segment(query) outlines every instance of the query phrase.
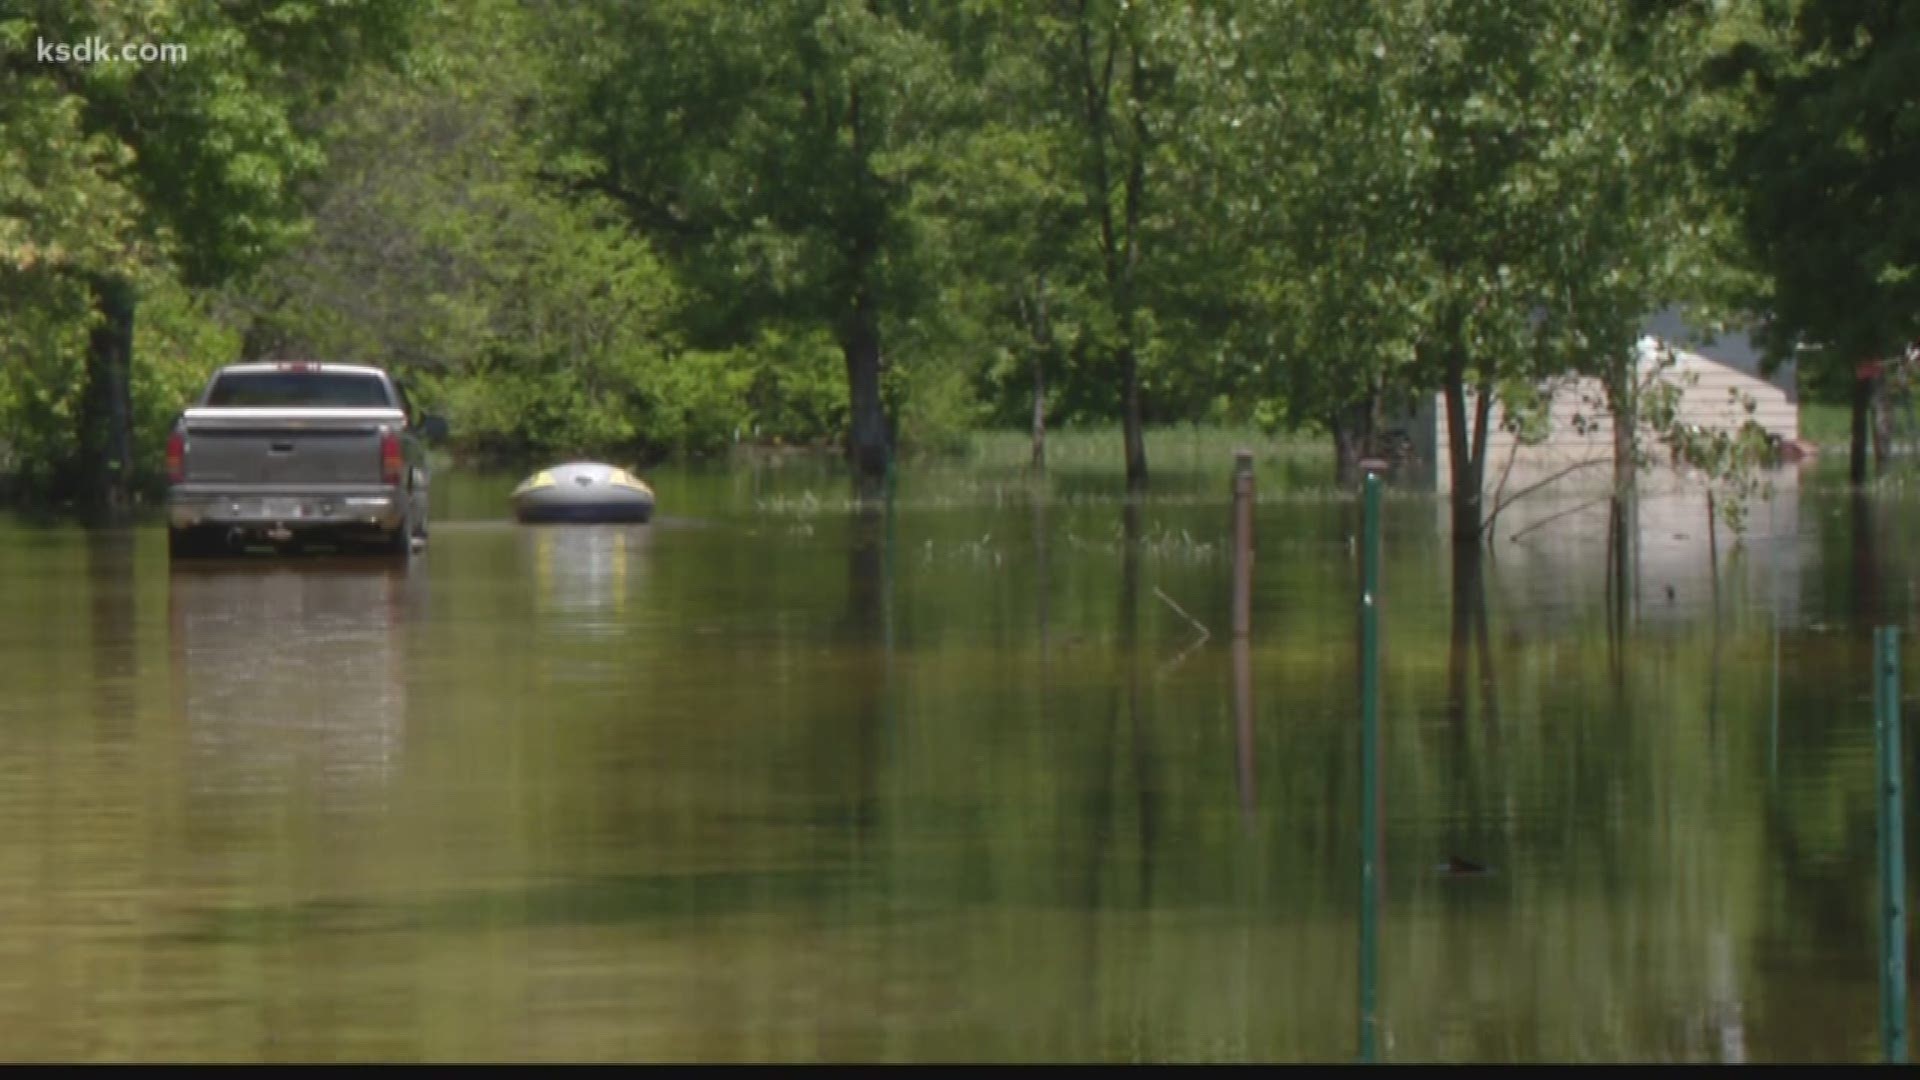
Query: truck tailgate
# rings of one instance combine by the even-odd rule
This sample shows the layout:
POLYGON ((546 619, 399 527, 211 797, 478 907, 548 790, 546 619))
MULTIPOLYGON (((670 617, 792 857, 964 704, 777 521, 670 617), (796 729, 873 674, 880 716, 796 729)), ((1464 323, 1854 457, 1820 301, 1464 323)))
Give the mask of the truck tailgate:
POLYGON ((186 483, 290 486, 346 484, 378 484, 381 479, 380 435, 383 429, 400 430, 405 416, 397 409, 188 409, 183 418, 187 442, 184 465, 186 483))

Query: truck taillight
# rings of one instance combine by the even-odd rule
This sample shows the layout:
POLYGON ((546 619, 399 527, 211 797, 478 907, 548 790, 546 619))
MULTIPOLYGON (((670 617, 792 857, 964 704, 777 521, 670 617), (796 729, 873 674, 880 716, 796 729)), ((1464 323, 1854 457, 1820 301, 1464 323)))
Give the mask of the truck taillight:
POLYGON ((395 432, 388 430, 382 433, 380 446, 382 483, 390 485, 399 485, 402 481, 404 465, 400 438, 395 432))
POLYGON ((166 471, 169 483, 174 484, 182 483, 185 478, 185 465, 186 441, 183 433, 176 430, 171 432, 166 443, 165 454, 166 471))

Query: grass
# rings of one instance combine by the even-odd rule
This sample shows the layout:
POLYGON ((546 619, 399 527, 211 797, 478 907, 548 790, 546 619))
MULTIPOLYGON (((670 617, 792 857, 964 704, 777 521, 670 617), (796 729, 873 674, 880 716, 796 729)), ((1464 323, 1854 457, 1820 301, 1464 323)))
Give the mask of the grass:
MULTIPOLYGON (((1851 437, 1851 408, 1847 404, 1803 401, 1800 405, 1800 435, 1825 450, 1845 449, 1849 446, 1851 437)), ((1897 411, 1893 417, 1894 442, 1905 447, 1915 441, 1914 432, 1920 432, 1920 401, 1916 401, 1903 416, 1897 411)))
MULTIPOLYGON (((902 455, 903 472, 910 477, 896 506, 918 509, 1021 506, 1039 502, 1061 507, 1113 505, 1137 499, 1159 506, 1212 506, 1225 502, 1236 451, 1253 450, 1262 499, 1304 503, 1345 503, 1356 497, 1357 489, 1332 484, 1332 443, 1325 435, 1311 432, 1272 434, 1251 426, 1182 424, 1150 426, 1144 434, 1152 483, 1145 494, 1136 496, 1124 489, 1122 435, 1119 425, 1082 426, 1049 430, 1045 474, 1031 473, 1031 436, 1024 430, 987 430, 968 433, 954 452, 908 451, 902 455)), ((804 521, 822 514, 840 514, 873 504, 847 492, 836 473, 817 491, 796 486, 755 499, 757 511, 804 521)), ((1436 497, 1430 487, 1389 485, 1384 495, 1390 500, 1430 501, 1436 497)), ((1194 547, 1189 539, 1170 537, 1151 542, 1169 549, 1194 547)), ((830 460, 830 454, 805 460, 830 460)))
POLYGON ((1851 411, 1848 405, 1803 401, 1800 406, 1800 431, 1801 437, 1824 449, 1847 446, 1850 440, 1851 424, 1851 411))
MULTIPOLYGON (((1236 449, 1253 449, 1258 460, 1331 458, 1331 444, 1324 438, 1292 433, 1270 434, 1254 427, 1184 424, 1149 426, 1144 433, 1149 469, 1162 468, 1178 472, 1210 472, 1230 469, 1236 449)), ((1117 471, 1123 460, 1122 430, 1117 424, 1053 429, 1047 433, 1046 450, 1048 469, 1117 471)), ((963 458, 966 464, 991 470, 1024 468, 1031 459, 1031 435, 1023 429, 973 432, 963 458)))

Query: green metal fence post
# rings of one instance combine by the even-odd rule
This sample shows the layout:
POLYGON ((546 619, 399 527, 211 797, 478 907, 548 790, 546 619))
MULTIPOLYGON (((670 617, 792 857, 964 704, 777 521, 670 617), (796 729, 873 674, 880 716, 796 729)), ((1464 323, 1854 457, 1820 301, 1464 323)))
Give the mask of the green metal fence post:
POLYGON ((1364 1063, 1378 1061, 1379 1007, 1378 999, 1379 841, 1380 814, 1378 773, 1379 701, 1380 496, 1382 463, 1369 460, 1361 463, 1364 470, 1361 621, 1361 776, 1362 780, 1361 835, 1362 854, 1359 977, 1359 1058, 1364 1063))
POLYGON ((1880 938, 1881 1028, 1885 1062, 1905 1064, 1908 1060, 1903 775, 1900 738, 1899 628, 1890 626, 1877 628, 1875 643, 1875 704, 1878 754, 1877 789, 1881 929, 1880 938))

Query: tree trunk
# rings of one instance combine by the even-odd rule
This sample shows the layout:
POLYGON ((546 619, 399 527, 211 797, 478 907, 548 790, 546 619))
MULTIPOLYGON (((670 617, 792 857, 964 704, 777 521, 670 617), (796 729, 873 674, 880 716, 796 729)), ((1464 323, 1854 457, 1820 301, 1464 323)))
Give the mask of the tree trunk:
POLYGON ((1638 419, 1635 373, 1632 360, 1628 360, 1614 371, 1608 390, 1608 409, 1612 419, 1613 437, 1613 488, 1615 497, 1625 502, 1631 502, 1637 493, 1636 439, 1638 419))
POLYGON ((1471 428, 1465 405, 1464 359, 1456 358, 1449 362, 1444 391, 1447 412, 1451 484, 1452 538, 1455 545, 1478 545, 1482 535, 1484 490, 1484 471, 1488 424, 1492 399, 1491 388, 1485 385, 1477 387, 1471 428))
POLYGON ((852 287, 852 303, 842 318, 839 337, 847 369, 850 407, 848 450, 854 467, 856 490, 863 496, 879 494, 888 473, 891 453, 890 427, 881 391, 882 350, 879 324, 880 310, 874 287, 874 270, 878 264, 884 225, 884 208, 873 194, 860 87, 856 85, 850 90, 846 122, 854 159, 858 162, 856 211, 851 225, 852 242, 846 267, 852 287))
POLYGON ((1040 351, 1036 349, 1033 359, 1033 399, 1031 429, 1031 468, 1036 473, 1045 472, 1046 442, 1045 390, 1043 356, 1040 351))
POLYGON ((1865 484, 1868 478, 1868 464, 1867 453, 1869 413, 1873 397, 1874 379, 1856 376, 1853 387, 1850 456, 1850 482, 1855 485, 1865 484))
POLYGON ((1610 612, 1619 628, 1624 629, 1632 609, 1631 599, 1636 595, 1634 556, 1637 549, 1637 478, 1636 439, 1638 419, 1636 384, 1637 372, 1634 360, 1628 359, 1617 363, 1608 387, 1608 406, 1613 426, 1613 492, 1609 514, 1610 546, 1610 612))
POLYGON ((1121 360, 1125 394, 1123 428, 1125 450, 1127 487, 1131 492, 1146 488, 1148 480, 1147 458, 1144 446, 1143 417, 1137 359, 1133 345, 1130 341, 1122 347, 1121 360))
POLYGON ((875 490, 886 475, 891 451, 880 383, 882 356, 876 306, 869 291, 863 288, 857 295, 853 309, 843 327, 840 341, 846 365, 849 387, 850 421, 848 451, 862 490, 875 490))
POLYGON ((1360 445, 1361 436, 1347 416, 1337 410, 1329 423, 1334 444, 1335 486, 1345 490, 1358 482, 1358 463, 1363 455, 1360 445))
POLYGON ((1358 483, 1360 478, 1359 462, 1377 452, 1379 441, 1379 392, 1369 389, 1361 400, 1349 404, 1336 410, 1330 422, 1335 444, 1335 486, 1345 489, 1358 483))
POLYGON ((1031 429, 1032 446, 1031 467, 1035 473, 1044 472, 1045 466, 1046 423, 1045 398, 1045 360, 1053 345, 1051 329, 1046 304, 1045 281, 1043 277, 1037 282, 1031 326, 1034 344, 1032 362, 1033 390, 1031 429))
POLYGON ((1875 382, 1875 390, 1870 408, 1872 424, 1872 457, 1875 476, 1884 475, 1890 450, 1892 411, 1889 396, 1885 391, 1884 378, 1877 378, 1875 382))
POLYGON ((132 440, 131 363, 133 339, 135 299, 131 283, 121 278, 100 277, 91 281, 94 306, 101 320, 90 336, 78 440, 81 457, 82 499, 90 508, 114 515, 124 512, 131 503, 132 440))

